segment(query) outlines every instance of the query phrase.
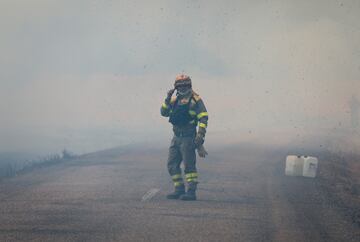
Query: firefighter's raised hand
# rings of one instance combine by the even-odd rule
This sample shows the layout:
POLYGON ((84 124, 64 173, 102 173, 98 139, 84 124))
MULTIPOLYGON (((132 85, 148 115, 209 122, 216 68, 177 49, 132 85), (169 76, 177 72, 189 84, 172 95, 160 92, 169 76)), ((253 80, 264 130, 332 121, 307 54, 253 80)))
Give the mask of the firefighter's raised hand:
POLYGON ((169 104, 172 96, 175 91, 175 89, 171 89, 167 92, 167 96, 165 100, 166 103, 169 104))
POLYGON ((170 89, 167 93, 167 98, 171 98, 171 97, 175 91, 175 89, 170 89))

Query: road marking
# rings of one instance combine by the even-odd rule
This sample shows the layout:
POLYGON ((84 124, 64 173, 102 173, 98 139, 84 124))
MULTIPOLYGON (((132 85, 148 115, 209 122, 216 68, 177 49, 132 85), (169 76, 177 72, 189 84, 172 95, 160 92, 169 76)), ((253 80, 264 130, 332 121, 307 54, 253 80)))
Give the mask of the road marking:
POLYGON ((142 198, 142 202, 148 201, 149 200, 155 196, 155 195, 161 190, 157 188, 154 188, 150 189, 147 193, 146 192, 142 198))

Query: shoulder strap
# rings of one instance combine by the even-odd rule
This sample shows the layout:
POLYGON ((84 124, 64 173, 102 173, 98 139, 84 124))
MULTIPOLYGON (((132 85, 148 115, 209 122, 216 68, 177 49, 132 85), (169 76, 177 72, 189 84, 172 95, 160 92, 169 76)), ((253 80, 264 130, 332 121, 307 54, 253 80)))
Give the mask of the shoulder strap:
POLYGON ((193 93, 192 98, 197 102, 201 100, 201 98, 197 93, 193 91, 193 93))

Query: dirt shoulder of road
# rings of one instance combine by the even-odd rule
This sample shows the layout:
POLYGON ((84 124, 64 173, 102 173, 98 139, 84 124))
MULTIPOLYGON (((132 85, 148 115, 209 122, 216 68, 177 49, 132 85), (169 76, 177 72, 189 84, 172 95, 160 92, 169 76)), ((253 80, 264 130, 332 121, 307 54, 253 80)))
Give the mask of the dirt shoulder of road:
POLYGON ((327 152, 319 155, 320 161, 318 177, 320 186, 324 190, 335 205, 344 207, 345 215, 356 226, 360 227, 360 155, 349 153, 339 153, 327 152))
POLYGON ((316 156, 319 160, 319 165, 317 178, 294 177, 284 175, 285 159, 286 155, 295 153, 288 149, 279 149, 272 160, 277 160, 277 164, 273 164, 269 163, 264 169, 264 176, 267 176, 267 194, 270 210, 271 221, 273 222, 274 229, 271 237, 273 241, 358 241, 360 233, 360 219, 359 175, 358 165, 360 161, 359 157, 353 154, 335 153, 323 150, 307 151, 307 155, 316 156))

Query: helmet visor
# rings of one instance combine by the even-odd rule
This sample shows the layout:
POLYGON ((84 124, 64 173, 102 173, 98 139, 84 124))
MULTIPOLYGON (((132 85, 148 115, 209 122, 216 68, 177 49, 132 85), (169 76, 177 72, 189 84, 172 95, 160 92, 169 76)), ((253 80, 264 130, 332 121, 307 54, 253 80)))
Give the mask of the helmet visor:
POLYGON ((189 85, 180 85, 176 87, 177 92, 181 95, 185 95, 189 93, 191 90, 191 86, 189 85))

